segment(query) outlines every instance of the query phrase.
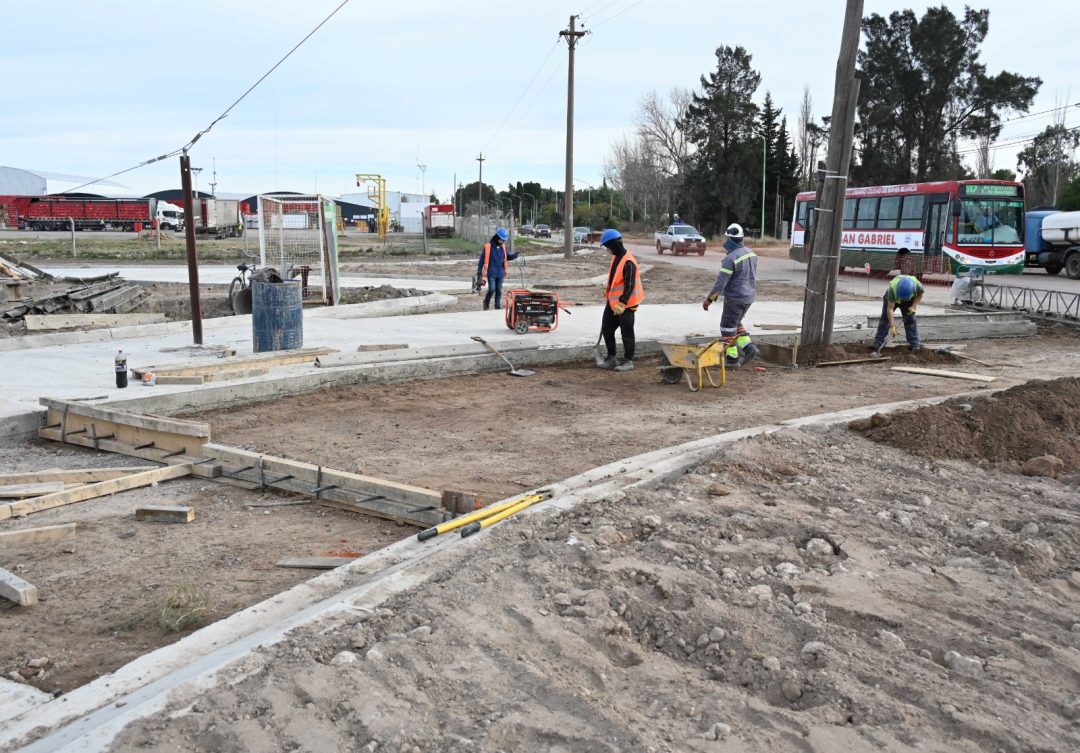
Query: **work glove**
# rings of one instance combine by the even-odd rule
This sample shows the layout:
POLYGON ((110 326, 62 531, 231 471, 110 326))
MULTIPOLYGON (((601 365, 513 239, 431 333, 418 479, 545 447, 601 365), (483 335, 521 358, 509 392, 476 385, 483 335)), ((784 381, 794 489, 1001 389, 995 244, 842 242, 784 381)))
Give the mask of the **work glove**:
POLYGON ((893 337, 898 336, 898 329, 897 325, 893 324, 890 329, 890 333, 893 337))
POLYGON ((914 316, 916 313, 916 307, 915 305, 911 305, 908 310, 909 314, 909 315, 914 316))
POLYGON ((626 305, 621 302, 617 302, 612 305, 612 310, 616 316, 621 315, 626 309, 626 305))

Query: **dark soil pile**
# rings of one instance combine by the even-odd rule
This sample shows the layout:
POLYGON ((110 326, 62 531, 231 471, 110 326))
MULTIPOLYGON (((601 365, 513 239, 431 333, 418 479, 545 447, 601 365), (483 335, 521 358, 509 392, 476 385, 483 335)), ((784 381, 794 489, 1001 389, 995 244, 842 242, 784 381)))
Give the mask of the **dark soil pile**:
POLYGON ((420 296, 425 295, 425 291, 409 288, 396 288, 388 285, 353 288, 341 288, 341 304, 363 303, 381 300, 420 296))
POLYGON ((973 459, 1014 466, 1041 455, 1053 455, 1063 460, 1066 473, 1080 470, 1080 378, 1065 378, 1051 381, 1033 381, 988 397, 968 400, 958 399, 894 416, 889 424, 870 429, 865 435, 870 439, 931 458, 973 459))
MULTIPOLYGON (((938 353, 933 350, 924 348, 915 353, 911 353, 905 344, 900 346, 887 347, 882 350, 882 355, 889 358, 894 365, 902 365, 955 364, 961 362, 956 356, 946 353, 938 353)), ((811 365, 830 362, 867 358, 871 356, 872 348, 865 344, 848 344, 846 345, 833 345, 821 349, 810 357, 807 363, 811 365)), ((800 357, 807 355, 800 350, 800 357)))

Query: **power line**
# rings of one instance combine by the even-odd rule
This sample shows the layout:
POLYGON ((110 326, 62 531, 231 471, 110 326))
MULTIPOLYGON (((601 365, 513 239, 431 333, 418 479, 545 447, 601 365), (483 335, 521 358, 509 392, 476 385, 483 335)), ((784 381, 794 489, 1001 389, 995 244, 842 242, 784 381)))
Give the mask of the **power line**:
MULTIPOLYGON (((594 8, 597 5, 601 5, 592 15, 598 16, 602 15, 604 11, 608 10, 612 6, 621 1, 619 0, 600 0, 600 2, 592 4, 594 8)), ((581 24, 585 25, 584 18, 581 24)), ((584 11, 583 13, 580 15, 584 15, 584 11)))
POLYGON ((488 139, 483 148, 487 148, 495 139, 499 134, 503 127, 513 114, 515 110, 547 63, 554 51, 559 45, 559 41, 556 40, 529 81, 519 94, 518 98, 511 107, 504 119, 488 139))
MULTIPOLYGON (((990 150, 995 150, 1013 147, 1033 142, 1042 135, 1041 133, 1032 137, 1014 141, 991 144, 988 148, 990 150)), ((981 148, 972 148, 958 151, 957 154, 960 155, 979 152, 981 148)), ((1070 133, 1080 131, 1080 125, 1066 128, 1061 133, 1070 133)))
POLYGON ((544 83, 536 93, 528 104, 515 121, 513 125, 504 132, 501 137, 492 144, 493 147, 498 147, 505 139, 509 134, 514 133, 546 90, 554 78, 563 68, 566 63, 566 59, 562 59, 559 64, 550 73, 544 83))
POLYGON ((634 3, 606 18, 592 25, 591 28, 594 29, 613 20, 621 15, 647 1, 645 0, 638 0, 634 3))
POLYGON ((132 171, 137 169, 181 154, 186 151, 223 119, 242 101, 253 91, 274 71, 347 4, 351 0, 343 0, 340 4, 267 71, 238 98, 219 115, 182 147, 166 154, 146 160, 128 168, 116 172, 112 174, 66 190, 60 193, 69 193, 94 184, 132 171))

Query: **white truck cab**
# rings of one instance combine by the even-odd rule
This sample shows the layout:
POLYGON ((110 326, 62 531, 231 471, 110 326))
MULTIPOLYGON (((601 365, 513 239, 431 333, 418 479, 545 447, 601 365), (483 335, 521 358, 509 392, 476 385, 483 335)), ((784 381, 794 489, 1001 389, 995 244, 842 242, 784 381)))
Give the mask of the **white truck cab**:
POLYGON ((184 229, 184 210, 180 207, 164 201, 157 201, 157 219, 159 228, 165 230, 179 231, 184 229))

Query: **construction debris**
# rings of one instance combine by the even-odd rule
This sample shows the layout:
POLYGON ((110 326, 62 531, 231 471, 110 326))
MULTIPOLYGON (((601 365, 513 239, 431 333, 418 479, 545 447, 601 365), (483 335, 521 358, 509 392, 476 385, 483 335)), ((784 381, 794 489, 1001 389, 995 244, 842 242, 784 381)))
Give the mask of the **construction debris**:
POLYGON ((281 560, 276 563, 276 567, 327 570, 336 568, 353 561, 355 557, 299 557, 297 558, 288 558, 281 560))
POLYGON ((194 520, 195 515, 193 506, 179 505, 145 505, 135 509, 135 519, 155 522, 174 523, 186 524, 194 520))
MULTIPOLYGON (((17 265, 4 258, 0 272, 18 270, 20 282, 48 282, 74 285, 65 289, 52 290, 46 294, 27 299, 8 300, 5 304, 8 308, 0 313, 0 320, 9 323, 23 322, 28 315, 53 315, 86 313, 101 314, 121 314, 131 312, 151 296, 151 292, 143 286, 125 283, 117 272, 92 278, 55 278, 26 264, 17 265)), ((65 326, 83 326, 78 323, 65 326)))
POLYGON ((959 379, 963 379, 982 382, 992 382, 996 380, 996 377, 982 375, 966 372, 933 369, 929 369, 917 367, 895 366, 890 368, 892 371, 939 377, 959 379))
POLYGON ((58 541, 71 539, 76 536, 77 523, 60 524, 0 532, 0 546, 13 544, 36 543, 48 541, 58 541))
POLYGON ((37 587, 31 584, 6 570, 0 568, 0 596, 20 606, 27 606, 36 604, 38 600, 37 587))

